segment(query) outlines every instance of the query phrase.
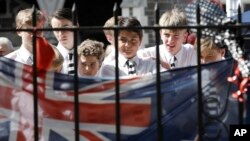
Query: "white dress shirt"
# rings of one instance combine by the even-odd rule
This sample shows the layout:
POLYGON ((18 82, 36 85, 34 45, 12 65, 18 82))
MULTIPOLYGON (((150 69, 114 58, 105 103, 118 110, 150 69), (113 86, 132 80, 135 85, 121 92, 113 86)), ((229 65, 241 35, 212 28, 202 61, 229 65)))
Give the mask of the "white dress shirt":
MULTIPOLYGON (((135 58, 129 59, 136 63, 136 75, 148 75, 156 73, 156 64, 154 60, 150 59, 144 59, 140 58, 137 56, 133 57, 135 58)), ((108 55, 106 59, 103 63, 99 71, 98 75, 101 77, 115 77, 115 62, 114 52, 110 52, 113 53, 108 55)), ((118 62, 119 72, 119 76, 128 76, 128 69, 126 63, 127 59, 123 55, 119 54, 119 59, 118 57, 119 63, 118 62)))
POLYGON ((10 53, 3 57, 5 57, 11 59, 24 64, 31 65, 33 64, 33 54, 29 51, 23 46, 20 47, 20 48, 10 53))
MULTIPOLYGON (((175 68, 180 67, 192 66, 197 64, 197 52, 191 44, 183 44, 180 50, 175 56, 177 60, 177 61, 175 64, 175 68)), ((142 57, 143 58, 153 57, 156 58, 156 50, 155 46, 153 47, 145 48, 138 51, 138 56, 142 57)), ((174 56, 168 52, 165 48, 165 44, 164 46, 163 44, 159 46, 159 50, 160 58, 165 62, 170 63, 171 59, 174 56)))
MULTIPOLYGON (((68 49, 64 47, 59 43, 57 46, 58 51, 60 52, 64 59, 63 65, 61 71, 61 73, 68 74, 68 65, 70 62, 68 54, 72 51, 70 50, 68 50, 68 49)), ((73 58, 74 60, 74 57, 73 58)))

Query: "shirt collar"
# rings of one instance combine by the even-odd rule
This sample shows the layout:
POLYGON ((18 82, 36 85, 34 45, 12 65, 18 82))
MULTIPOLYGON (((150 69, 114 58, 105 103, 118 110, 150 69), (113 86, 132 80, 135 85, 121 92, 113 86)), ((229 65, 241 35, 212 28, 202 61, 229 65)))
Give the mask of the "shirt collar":
POLYGON ((29 51, 23 46, 21 46, 19 52, 20 50, 20 53, 25 61, 29 61, 28 60, 30 56, 33 60, 33 54, 29 51))
POLYGON ((176 60, 181 60, 181 59, 183 55, 183 46, 181 46, 180 51, 174 56, 178 59, 176 60))
POLYGON ((69 52, 71 51, 69 50, 63 46, 59 43, 57 46, 57 49, 61 51, 60 52, 65 59, 67 57, 69 52))
POLYGON ((119 62, 123 67, 127 65, 126 64, 127 60, 130 60, 135 62, 137 66, 139 64, 139 60, 138 56, 133 57, 132 59, 128 59, 123 56, 124 55, 119 54, 119 62))

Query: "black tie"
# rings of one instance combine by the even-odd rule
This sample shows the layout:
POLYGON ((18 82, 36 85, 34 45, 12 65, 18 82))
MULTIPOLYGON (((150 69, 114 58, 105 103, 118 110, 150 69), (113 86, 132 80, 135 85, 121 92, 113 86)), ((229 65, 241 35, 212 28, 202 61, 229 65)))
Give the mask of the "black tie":
POLYGON ((176 66, 177 60, 178 59, 174 56, 173 55, 170 61, 170 64, 171 68, 175 68, 176 66))
POLYGON ((70 52, 68 55, 69 59, 68 68, 68 73, 69 75, 73 75, 74 73, 74 64, 73 53, 70 52))
POLYGON ((130 60, 127 60, 126 64, 128 68, 128 74, 131 75, 137 74, 136 73, 136 68, 135 70, 136 65, 135 67, 135 62, 130 60))

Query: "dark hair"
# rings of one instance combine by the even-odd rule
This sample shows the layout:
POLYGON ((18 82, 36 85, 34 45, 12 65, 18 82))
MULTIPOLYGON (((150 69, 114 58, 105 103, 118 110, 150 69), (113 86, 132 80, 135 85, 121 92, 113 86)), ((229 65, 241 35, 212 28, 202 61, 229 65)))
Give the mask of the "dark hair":
MULTIPOLYGON (((123 27, 141 27, 141 24, 139 20, 134 17, 124 17, 119 20, 118 21, 118 26, 123 27)), ((142 29, 138 28, 133 28, 129 29, 125 29, 125 30, 135 32, 139 35, 140 39, 142 40, 143 33, 142 29)))
POLYGON ((71 21, 72 19, 72 13, 71 9, 67 8, 62 8, 64 9, 59 9, 57 10, 53 13, 51 18, 62 19, 66 19, 71 21))

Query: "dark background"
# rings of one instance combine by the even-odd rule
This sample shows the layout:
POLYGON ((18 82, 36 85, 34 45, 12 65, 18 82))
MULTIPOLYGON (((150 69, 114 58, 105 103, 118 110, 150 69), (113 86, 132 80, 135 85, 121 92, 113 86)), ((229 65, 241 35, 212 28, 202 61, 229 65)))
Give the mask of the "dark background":
MULTIPOLYGON (((119 7, 122 1, 123 0, 65 0, 64 8, 72 8, 74 2, 76 4, 78 16, 79 25, 83 27, 86 26, 103 26, 107 19, 109 19, 112 15, 113 17, 113 8, 115 3, 117 3, 118 7, 118 15, 121 15, 121 11, 120 7, 119 7)), ((0 28, 15 28, 15 17, 18 11, 22 9, 29 8, 31 8, 33 4, 34 5, 38 8, 37 0, 0 0, 0 25, 1 23, 0 28), (7 9, 6 5, 8 1, 10 3, 7 9), (8 17, 4 16, 7 15, 4 13, 9 13, 8 17), (9 12, 6 11, 9 7, 9 12)), ((103 42, 108 45, 108 43, 104 35, 102 30, 86 30, 78 32, 80 33, 80 42, 88 38, 95 39, 103 42)), ((16 46, 20 46, 20 38, 15 34, 17 33, 2 33, 1 36, 5 36, 11 39, 14 45, 16 46)), ((54 39, 53 35, 48 38, 53 44, 55 39, 54 39)))

